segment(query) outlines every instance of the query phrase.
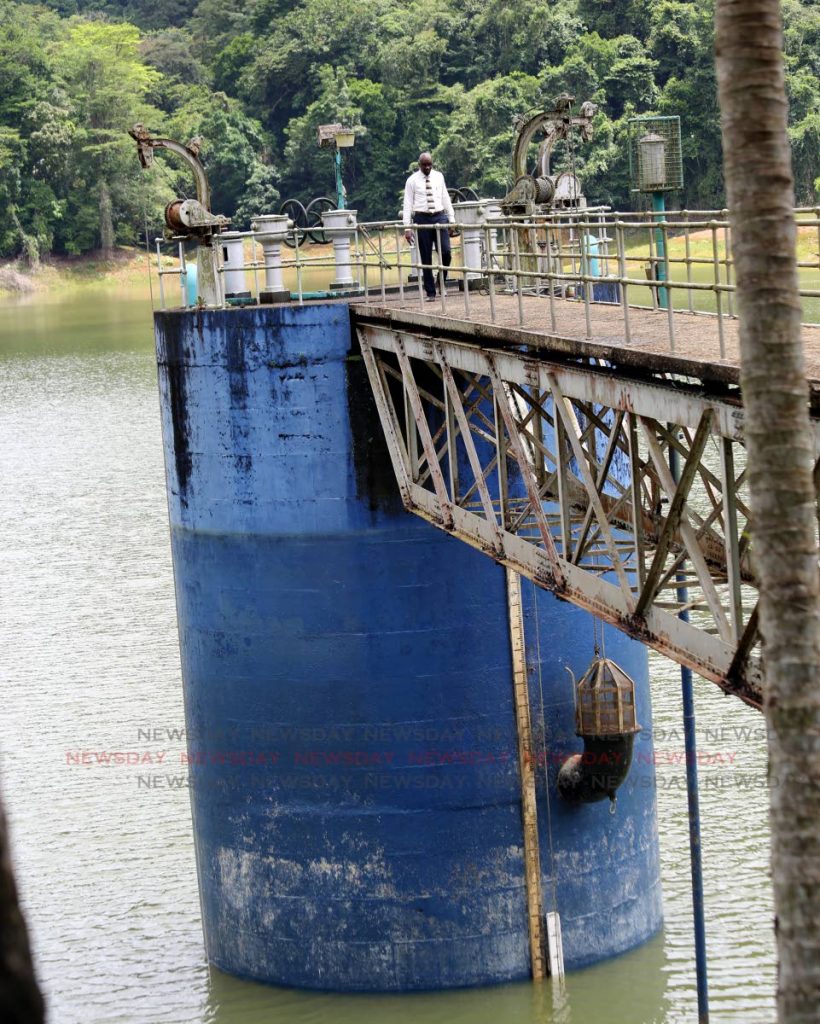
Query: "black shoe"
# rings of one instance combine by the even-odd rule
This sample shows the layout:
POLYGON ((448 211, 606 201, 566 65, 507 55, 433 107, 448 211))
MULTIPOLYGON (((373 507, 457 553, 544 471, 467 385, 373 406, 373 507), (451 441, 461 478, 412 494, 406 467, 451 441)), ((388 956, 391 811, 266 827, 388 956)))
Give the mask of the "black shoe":
POLYGON ((437 296, 435 295, 426 295, 424 301, 427 302, 436 302, 437 300, 437 296))

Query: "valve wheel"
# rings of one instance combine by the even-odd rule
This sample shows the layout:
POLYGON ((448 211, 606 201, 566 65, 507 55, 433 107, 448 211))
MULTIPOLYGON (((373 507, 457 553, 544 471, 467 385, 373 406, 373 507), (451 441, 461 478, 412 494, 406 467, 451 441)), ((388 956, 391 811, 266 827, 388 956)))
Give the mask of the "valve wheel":
POLYGON ((305 208, 301 202, 296 199, 288 199, 282 203, 279 211, 280 215, 287 215, 294 225, 292 237, 290 233, 284 240, 286 245, 291 248, 296 248, 297 244, 302 246, 307 235, 308 220, 305 208))
POLYGON ((321 196, 313 199, 306 208, 306 215, 307 233, 311 240, 320 245, 327 243, 328 239, 323 229, 321 214, 337 209, 337 203, 328 196, 321 196))

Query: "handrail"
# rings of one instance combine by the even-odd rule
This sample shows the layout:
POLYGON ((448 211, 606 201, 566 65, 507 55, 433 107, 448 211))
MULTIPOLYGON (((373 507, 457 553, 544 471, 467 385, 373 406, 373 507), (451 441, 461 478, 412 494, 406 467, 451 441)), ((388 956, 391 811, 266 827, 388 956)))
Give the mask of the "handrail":
MULTIPOLYGON (((731 248, 731 224, 725 211, 670 211, 657 221, 651 211, 612 211, 605 207, 553 211, 533 218, 505 217, 489 204, 478 223, 455 207, 460 239, 454 239, 451 266, 434 268, 439 294, 435 310, 450 314, 457 305, 469 320, 481 305, 480 319, 510 323, 510 296, 514 318, 522 328, 529 323, 555 332, 569 302, 577 309, 585 338, 594 336, 593 321, 607 313, 610 334, 619 334, 627 345, 634 339, 629 310, 651 310, 659 314, 653 331, 664 329, 669 350, 675 352, 680 312, 718 318, 716 356, 726 359, 725 323, 734 320, 735 266, 731 248), (664 239, 663 249, 655 244, 658 231, 664 239)), ((365 304, 389 302, 416 305, 425 310, 418 240, 423 231, 440 232, 441 225, 413 225, 414 245, 406 245, 403 224, 397 220, 354 222, 323 228, 326 245, 303 243, 275 257, 296 302, 339 296, 365 304)), ((805 325, 820 326, 820 207, 801 207, 794 211, 801 238, 798 266, 805 325)), ((251 302, 259 295, 261 277, 271 267, 255 231, 231 234, 244 245, 244 279, 252 278, 251 302)), ((187 275, 182 238, 170 240, 179 247, 173 257, 163 256, 163 240, 156 239, 161 304, 170 293, 161 285, 165 277, 187 275)), ((218 274, 243 274, 243 268, 224 263, 218 244, 218 274)), ((288 237, 298 243, 298 237, 292 228, 288 237)), ((233 305, 229 294, 223 305, 233 305)))

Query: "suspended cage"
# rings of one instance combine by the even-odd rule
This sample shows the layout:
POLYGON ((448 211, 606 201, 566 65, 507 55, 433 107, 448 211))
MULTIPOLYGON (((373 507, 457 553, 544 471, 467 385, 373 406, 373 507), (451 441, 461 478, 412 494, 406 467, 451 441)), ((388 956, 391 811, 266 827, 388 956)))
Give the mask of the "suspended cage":
POLYGON ((663 192, 681 189, 683 185, 680 118, 676 116, 659 117, 647 116, 629 119, 628 124, 628 144, 630 175, 631 192, 663 192))
POLYGON ((641 728, 637 721, 635 702, 635 683, 623 669, 612 660, 596 656, 583 677, 576 685, 576 734, 582 737, 613 737, 638 733, 641 728))

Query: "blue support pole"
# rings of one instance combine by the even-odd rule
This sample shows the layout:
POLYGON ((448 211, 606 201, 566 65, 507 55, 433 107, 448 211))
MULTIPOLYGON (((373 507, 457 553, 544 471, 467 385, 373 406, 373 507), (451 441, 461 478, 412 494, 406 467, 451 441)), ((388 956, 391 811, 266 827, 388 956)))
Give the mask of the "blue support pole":
MULTIPOLYGON (((666 254, 665 233, 663 229, 659 227, 655 228, 656 256, 655 276, 658 281, 666 281, 666 254)), ((652 192, 652 206, 655 222, 662 222, 665 218, 665 192, 652 192)), ((658 303, 660 308, 664 309, 668 308, 668 292, 667 288, 659 287, 658 292, 658 303)))
MULTIPOLYGON (((695 944, 697 997, 698 1003, 698 1024, 708 1024, 709 1018, 707 963, 702 865, 702 849, 700 823, 696 728, 692 672, 690 668, 682 666, 681 675, 686 771, 694 934, 695 944)), ((669 456, 670 470, 675 481, 679 480, 679 458, 677 450, 670 447, 669 456)), ((677 599, 684 605, 688 599, 688 588, 683 584, 677 588, 677 599)), ((689 621, 689 609, 684 609, 679 616, 683 621, 689 621)), ((685 576, 679 571, 676 576, 678 581, 685 581, 685 576)))

